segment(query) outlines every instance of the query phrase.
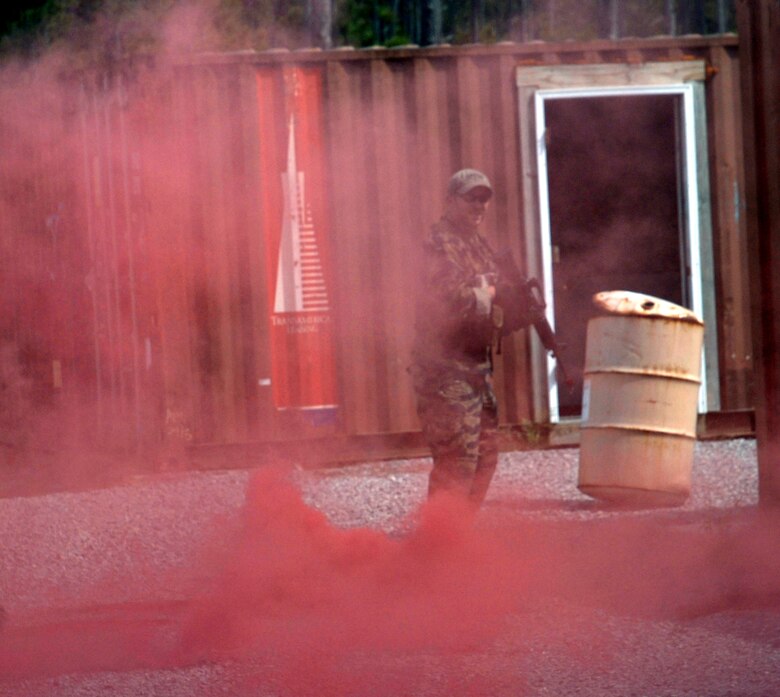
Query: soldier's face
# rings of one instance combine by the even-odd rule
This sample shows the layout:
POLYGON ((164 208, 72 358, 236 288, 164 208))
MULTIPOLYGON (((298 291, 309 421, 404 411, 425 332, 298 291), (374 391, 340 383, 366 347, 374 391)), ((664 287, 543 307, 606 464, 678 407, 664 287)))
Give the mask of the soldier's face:
POLYGON ((448 217, 458 226, 468 229, 476 229, 482 222, 488 207, 491 196, 491 191, 482 187, 477 187, 463 195, 455 195, 450 197, 449 202, 449 213, 448 217))

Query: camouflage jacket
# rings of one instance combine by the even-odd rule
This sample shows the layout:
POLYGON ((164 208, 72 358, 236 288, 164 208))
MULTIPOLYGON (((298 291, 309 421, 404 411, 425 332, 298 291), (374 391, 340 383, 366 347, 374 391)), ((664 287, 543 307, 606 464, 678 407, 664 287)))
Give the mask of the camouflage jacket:
POLYGON ((493 304, 486 286, 495 284, 497 271, 494 253, 483 236, 476 232, 458 231, 446 218, 442 218, 432 229, 424 245, 422 281, 419 291, 413 356, 415 365, 428 369, 461 369, 470 372, 488 372, 490 368, 490 351, 501 329, 502 320, 500 308, 493 304))

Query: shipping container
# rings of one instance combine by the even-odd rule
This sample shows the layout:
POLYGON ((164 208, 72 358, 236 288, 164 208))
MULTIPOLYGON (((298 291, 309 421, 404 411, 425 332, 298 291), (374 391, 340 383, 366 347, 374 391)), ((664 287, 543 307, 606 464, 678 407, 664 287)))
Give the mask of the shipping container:
POLYGON ((0 139, 17 154, 0 175, 14 190, 13 230, 3 232, 4 344, 37 389, 58 394, 58 409, 90 408, 89 432, 95 441, 153 452, 189 448, 192 453, 284 450, 322 459, 383 457, 422 452, 409 367, 421 240, 442 211, 447 178, 463 166, 484 170, 496 190, 483 230, 493 247, 510 249, 524 273, 539 280, 575 386, 571 392, 558 382, 555 364, 531 329, 505 338, 495 364, 502 422, 522 445, 548 443, 548 435, 575 433, 580 412, 585 331, 594 292, 623 289, 654 295, 691 308, 706 324, 700 415, 702 433, 729 419, 744 428, 753 403, 737 36, 721 35, 574 42, 199 54, 167 64, 160 58, 62 78, 63 98, 49 121, 62 133, 44 153, 27 153, 17 123, 2 119, 0 139), (46 313, 27 300, 23 282, 35 283, 46 313))

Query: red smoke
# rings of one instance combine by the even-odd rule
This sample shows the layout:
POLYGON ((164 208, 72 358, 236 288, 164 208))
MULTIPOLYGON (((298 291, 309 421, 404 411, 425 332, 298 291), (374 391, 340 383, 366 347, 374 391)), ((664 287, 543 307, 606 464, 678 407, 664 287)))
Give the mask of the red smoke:
MULTIPOLYGON (((604 611, 620 616, 651 619, 678 619, 766 601, 780 590, 780 563, 768 551, 767 542, 778 529, 777 519, 755 516, 686 521, 683 517, 631 515, 587 520, 530 521, 511 510, 486 510, 476 516, 458 501, 443 499, 424 505, 406 536, 394 538, 372 529, 336 529, 323 514, 306 506, 294 486, 277 471, 260 472, 249 485, 242 534, 225 553, 224 566, 185 627, 180 661, 233 658, 249 661, 261 657, 276 667, 275 677, 284 694, 380 694, 412 693, 426 677, 410 666, 406 674, 375 675, 376 665, 369 660, 363 674, 355 665, 355 656, 384 657, 380 664, 385 671, 388 656, 438 655, 449 666, 442 678, 452 684, 451 695, 491 695, 501 681, 509 680, 513 694, 523 694, 523 678, 498 671, 502 642, 512 646, 519 632, 526 652, 539 644, 591 669, 609 665, 621 648, 596 619, 604 611), (483 672, 474 676, 461 673, 464 655, 483 655, 483 672)), ((247 686, 267 685, 268 672, 262 670, 247 686)))
MULTIPOLYGON (((523 603, 523 578, 527 572, 522 556, 513 555, 500 535, 487 534, 474 525, 474 513, 462 502, 445 498, 424 506, 404 537, 394 538, 373 529, 338 529, 322 513, 306 506, 296 488, 278 471, 268 470, 258 473, 249 486, 241 534, 223 554, 212 588, 198 603, 184 630, 180 661, 235 659, 251 662, 261 656, 264 667, 257 676, 247 678, 247 695, 262 683, 275 682, 285 695, 409 694, 425 677, 414 666, 397 675, 390 672, 378 680, 371 660, 379 656, 412 656, 429 652, 452 656, 485 649, 499 636, 508 618, 523 603), (354 661, 361 656, 369 657, 363 673, 354 661)), ((480 695, 489 687, 480 677, 458 677, 448 672, 442 677, 452 683, 452 693, 480 695)))
POLYGON ((0 672, 8 678, 69 673, 220 664, 233 671, 237 695, 248 695, 271 689, 282 695, 523 694, 526 679, 518 666, 527 665, 538 651, 561 656, 566 663, 586 671, 608 670, 619 661, 621 648, 609 622, 630 617, 637 628, 643 620, 684 622, 689 617, 772 602, 780 590, 780 564, 772 547, 780 526, 777 518, 755 512, 694 513, 615 513, 599 517, 573 509, 556 511, 550 519, 534 518, 520 506, 489 505, 476 516, 456 501, 443 499, 423 506, 402 535, 392 536, 371 528, 339 529, 321 512, 306 505, 285 472, 269 467, 251 479, 239 523, 213 523, 213 537, 183 573, 193 594, 179 603, 154 603, 95 608, 66 615, 50 611, 35 624, 7 625, 0 650, 0 672))
POLYGON ((424 647, 448 647, 490 636, 518 600, 513 581, 513 564, 502 545, 476 532, 470 511, 457 501, 439 500, 423 509, 418 527, 405 538, 394 539, 379 531, 368 529, 339 529, 330 524, 324 514, 305 505, 295 487, 273 470, 259 473, 249 486, 242 537, 228 554, 225 571, 218 576, 215 589, 203 605, 201 616, 192 625, 187 639, 195 646, 201 642, 220 650, 250 651, 256 649, 317 648, 327 633, 327 645, 330 650, 361 648, 409 650, 424 647), (208 631, 199 632, 201 620, 208 631))
MULTIPOLYGON (((259 472, 249 486, 239 531, 214 523, 215 545, 186 571, 188 578, 206 579, 181 604, 125 606, 59 616, 52 612, 30 624, 10 622, 0 639, 0 674, 5 678, 152 667, 182 667, 205 661, 245 662, 244 693, 257 694, 260 683, 291 695, 398 695, 415 693, 423 683, 438 694, 495 695, 501 680, 503 694, 523 694, 523 675, 482 672, 490 656, 514 663, 535 644, 560 652, 573 662, 610 663, 616 647, 596 619, 596 610, 629 616, 671 617, 765 600, 779 593, 780 561, 774 552, 779 521, 750 514, 715 520, 626 515, 584 520, 575 516, 533 521, 522 510, 490 505, 476 517, 453 501, 443 500, 424 506, 404 536, 392 537, 374 529, 337 529, 323 513, 308 507, 284 473, 270 469, 259 472), (427 655, 443 656, 447 669, 435 678, 425 668, 427 655)), ((81 131, 78 83, 58 79, 73 66, 65 49, 34 66, 5 67, 1 89, 3 150, 2 175, 16 187, 0 201, 0 270, 14 274, 0 278, 2 337, 13 336, 39 374, 24 374, 8 347, 0 346, 3 374, 13 376, 15 415, 31 411, 27 424, 7 426, 16 435, 26 425, 41 441, 60 448, 80 427, 89 446, 94 442, 95 404, 79 402, 79 391, 51 418, 31 393, 31 383, 52 388, 54 362, 63 367, 63 393, 92 369, 93 333, 62 325, 89 318, 95 277, 89 262, 90 250, 78 246, 88 224, 80 210, 89 187, 123 181, 125 156, 118 136, 105 148, 97 143, 107 113, 99 99, 121 100, 119 89, 94 97, 86 132, 81 131), (41 172, 71 172, 61 190, 41 176, 41 172)), ((176 218, 159 212, 194 206, 186 177, 175 168, 178 134, 154 116, 168 84, 151 76, 143 83, 147 98, 127 130, 148 145, 142 166, 151 201, 165 225, 138 236, 138 245, 147 256, 134 258, 139 293, 148 291, 142 258, 158 271, 160 303, 182 307, 182 325, 161 327, 177 361, 189 360, 187 325, 191 318, 183 296, 182 278, 197 251, 182 245, 176 218)), ((162 25, 159 41, 174 51, 211 47, 213 27, 207 13, 186 8, 162 25)), ((109 375, 112 362, 133 365, 123 338, 131 331, 117 325, 117 344, 104 349, 102 390, 132 392, 119 368, 109 375)), ((147 413, 114 413, 106 396, 105 414, 132 429, 147 413)), ((138 327, 138 361, 144 362, 145 333, 156 327, 138 327)), ((118 241, 125 230, 124 205, 116 205, 118 241)), ((155 378, 158 356, 150 350, 149 381, 155 378)), ((165 427, 186 429, 171 410, 165 427)), ((122 577, 100 580, 121 587, 122 577)), ((129 192, 137 171, 127 175, 129 192)), ((110 445, 124 444, 114 432, 110 445)), ((141 564, 131 548, 130 563, 141 564)), ((212 301, 203 290, 202 306, 212 301)), ((109 210, 107 196, 98 210, 109 210)))

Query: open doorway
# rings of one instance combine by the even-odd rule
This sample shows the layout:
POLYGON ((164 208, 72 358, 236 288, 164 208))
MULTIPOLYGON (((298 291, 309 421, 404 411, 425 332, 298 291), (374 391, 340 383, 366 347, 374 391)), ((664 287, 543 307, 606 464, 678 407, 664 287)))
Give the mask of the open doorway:
POLYGON ((555 326, 559 341, 567 347, 566 356, 575 384, 573 390, 558 390, 558 416, 563 418, 580 415, 582 396, 582 369, 585 359, 586 332, 592 295, 603 290, 627 290, 652 295, 690 308, 690 283, 684 202, 683 148, 680 130, 682 98, 679 94, 618 94, 612 95, 545 98, 544 111, 551 272, 555 326))
POLYGON ((532 416, 535 421, 555 423, 580 416, 586 325, 592 313, 591 298, 596 291, 625 289, 655 295, 688 307, 704 320, 706 326, 699 408, 700 413, 720 409, 717 325, 710 203, 705 89, 706 67, 703 61, 668 61, 639 63, 519 66, 516 73, 518 103, 525 262, 528 274, 539 278, 544 285, 548 319, 568 347, 569 363, 579 385, 571 394, 559 384, 555 361, 530 332, 532 416))

